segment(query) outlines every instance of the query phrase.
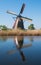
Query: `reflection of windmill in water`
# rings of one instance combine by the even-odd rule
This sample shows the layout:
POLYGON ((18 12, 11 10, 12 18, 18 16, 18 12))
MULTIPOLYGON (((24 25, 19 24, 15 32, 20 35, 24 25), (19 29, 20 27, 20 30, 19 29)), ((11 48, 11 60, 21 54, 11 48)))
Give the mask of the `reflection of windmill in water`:
POLYGON ((25 61, 25 57, 23 52, 22 49, 22 48, 26 48, 32 46, 31 42, 30 44, 23 44, 24 40, 23 36, 15 36, 14 38, 17 50, 16 48, 16 50, 12 50, 8 51, 8 54, 12 54, 16 52, 18 50, 20 54, 23 61, 25 61))
POLYGON ((22 14, 25 7, 25 4, 23 3, 21 10, 18 16, 16 13, 15 13, 11 11, 7 11, 7 13, 17 16, 16 19, 15 24, 14 22, 13 28, 17 29, 18 28, 24 29, 24 27, 23 20, 32 21, 32 19, 25 17, 21 16, 21 14, 22 14))

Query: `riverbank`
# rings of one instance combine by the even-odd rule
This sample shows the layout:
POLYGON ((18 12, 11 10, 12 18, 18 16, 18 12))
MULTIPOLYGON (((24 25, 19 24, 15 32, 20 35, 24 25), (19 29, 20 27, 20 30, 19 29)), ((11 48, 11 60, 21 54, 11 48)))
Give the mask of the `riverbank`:
POLYGON ((0 32, 0 36, 17 36, 15 35, 19 36, 17 35, 24 36, 41 36, 41 30, 25 30, 15 29, 17 30, 13 29, 15 30, 1 30, 0 32))

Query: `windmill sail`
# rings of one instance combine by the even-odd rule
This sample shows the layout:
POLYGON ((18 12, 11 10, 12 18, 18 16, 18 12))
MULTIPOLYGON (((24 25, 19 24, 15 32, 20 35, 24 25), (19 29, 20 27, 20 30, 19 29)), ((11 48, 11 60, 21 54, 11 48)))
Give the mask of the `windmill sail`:
POLYGON ((7 13, 18 16, 15 12, 9 11, 7 11, 7 13))
POLYGON ((22 14, 25 7, 25 4, 23 3, 20 13, 21 14, 22 14))
POLYGON ((32 22, 32 19, 25 17, 21 17, 21 19, 31 22, 32 22))

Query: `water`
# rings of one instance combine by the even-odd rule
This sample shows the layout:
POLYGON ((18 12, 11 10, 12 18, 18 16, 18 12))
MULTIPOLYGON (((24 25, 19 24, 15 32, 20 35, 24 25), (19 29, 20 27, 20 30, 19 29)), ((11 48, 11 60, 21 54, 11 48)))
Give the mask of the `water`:
POLYGON ((0 65, 41 65, 41 36, 23 36, 25 37, 21 36, 1 36, 0 39, 0 65))

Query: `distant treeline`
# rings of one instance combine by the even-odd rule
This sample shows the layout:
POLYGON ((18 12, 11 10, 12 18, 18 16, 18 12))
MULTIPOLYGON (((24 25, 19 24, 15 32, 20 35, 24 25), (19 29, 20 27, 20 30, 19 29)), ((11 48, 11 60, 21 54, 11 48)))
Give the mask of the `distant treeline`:
MULTIPOLYGON (((9 28, 5 25, 0 25, 0 30, 9 30, 11 28, 9 28)), ((35 24, 30 24, 27 29, 30 30, 35 30, 36 29, 34 25, 35 24)), ((41 28, 40 29, 41 31, 41 28)))
POLYGON ((0 30, 8 30, 7 26, 3 25, 0 25, 0 30))

